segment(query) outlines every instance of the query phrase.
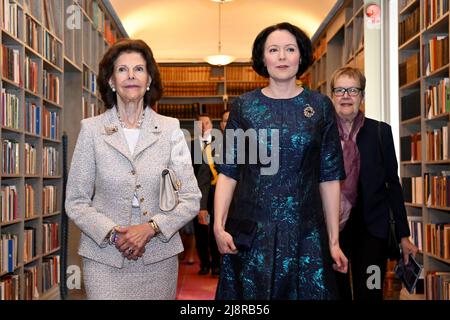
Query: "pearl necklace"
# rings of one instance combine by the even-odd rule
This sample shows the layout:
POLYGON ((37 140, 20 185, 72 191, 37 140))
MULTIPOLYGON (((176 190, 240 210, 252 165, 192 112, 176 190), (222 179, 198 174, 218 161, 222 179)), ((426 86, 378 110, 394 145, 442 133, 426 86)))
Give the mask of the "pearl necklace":
MULTIPOLYGON (((120 124, 122 128, 128 128, 127 126, 122 119, 119 112, 118 108, 116 108, 118 119, 120 124)), ((138 130, 141 126, 143 122, 145 115, 145 109, 142 113, 142 114, 136 125, 136 127, 138 130)))

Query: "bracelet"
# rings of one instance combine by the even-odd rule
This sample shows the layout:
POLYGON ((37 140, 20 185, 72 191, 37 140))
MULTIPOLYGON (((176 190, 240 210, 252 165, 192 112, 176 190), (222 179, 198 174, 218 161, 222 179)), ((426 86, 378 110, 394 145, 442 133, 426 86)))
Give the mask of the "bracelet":
POLYGON ((158 226, 154 221, 155 220, 149 220, 148 222, 151 227, 154 231, 155 235, 159 233, 160 231, 160 230, 158 226))
POLYGON ((110 245, 114 245, 116 244, 117 236, 116 227, 114 227, 109 233, 109 239, 108 241, 110 245))

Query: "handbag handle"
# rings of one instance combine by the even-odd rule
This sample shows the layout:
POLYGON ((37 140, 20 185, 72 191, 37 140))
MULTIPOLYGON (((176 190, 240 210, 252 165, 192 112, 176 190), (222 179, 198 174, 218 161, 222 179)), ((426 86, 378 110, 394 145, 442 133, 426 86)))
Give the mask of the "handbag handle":
POLYGON ((168 169, 164 169, 162 172, 162 177, 165 177, 167 174, 169 177, 169 179, 174 189, 174 190, 179 191, 181 187, 181 184, 179 180, 177 179, 176 179, 175 175, 172 171, 168 169))

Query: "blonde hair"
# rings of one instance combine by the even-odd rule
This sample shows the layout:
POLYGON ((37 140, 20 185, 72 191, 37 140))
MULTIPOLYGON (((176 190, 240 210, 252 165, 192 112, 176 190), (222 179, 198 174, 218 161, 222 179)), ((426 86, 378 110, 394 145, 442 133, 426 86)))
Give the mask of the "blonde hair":
POLYGON ((331 91, 334 89, 334 85, 337 79, 342 76, 346 76, 350 78, 352 78, 359 81, 360 88, 361 88, 363 92, 365 90, 366 80, 365 76, 362 73, 358 68, 348 67, 343 67, 334 71, 334 72, 331 77, 330 87, 331 91))

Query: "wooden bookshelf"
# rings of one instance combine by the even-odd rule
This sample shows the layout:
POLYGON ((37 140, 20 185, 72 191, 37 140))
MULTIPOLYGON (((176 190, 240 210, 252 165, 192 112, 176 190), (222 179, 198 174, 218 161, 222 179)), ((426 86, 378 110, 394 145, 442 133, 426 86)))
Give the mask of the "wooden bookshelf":
MULTIPOLYGON (((0 235, 3 245, 0 261, 0 281, 4 294, 0 299, 54 299, 59 297, 60 274, 61 214, 63 206, 62 153, 62 136, 64 131, 69 133, 69 154, 73 149, 82 117, 82 77, 84 64, 95 76, 99 59, 107 47, 106 32, 109 32, 109 40, 120 37, 119 29, 101 1, 91 0, 1 0, 1 25, 2 65, 1 88, 2 100, 1 113, 2 123, 0 129, 2 144, 2 171, 0 180, 2 195, 2 214, 0 218, 0 235), (86 16, 84 7, 92 7, 92 15, 84 25, 82 20, 79 28, 68 28, 69 13, 65 10, 70 6, 81 13, 80 18, 86 16), (106 23, 109 29, 105 32, 106 23)), ((88 91, 88 104, 94 103, 97 110, 101 105, 96 92, 88 91)))
POLYGON ((159 63, 164 90, 163 98, 159 102, 157 106, 157 111, 162 114, 174 117, 184 121, 183 125, 188 126, 186 122, 192 122, 199 113, 206 113, 210 114, 213 120, 219 120, 223 111, 227 109, 228 105, 233 99, 242 94, 257 88, 262 88, 268 84, 268 79, 260 76, 253 70, 250 63, 235 63, 225 66, 214 66, 204 63, 159 63))
POLYGON ((364 71, 364 32, 363 1, 359 0, 347 0, 337 4, 333 10, 335 13, 324 27, 319 29, 312 38, 313 44, 313 53, 314 61, 312 65, 306 72, 304 77, 311 79, 309 87, 326 95, 330 95, 329 81, 333 72, 340 67, 347 66, 357 67, 364 71))
POLYGON ((423 276, 424 280, 424 289, 416 294, 410 295, 403 290, 399 298, 410 299, 449 299, 448 284, 446 289, 438 287, 437 277, 446 282, 445 277, 450 278, 449 248, 450 244, 450 196, 449 192, 450 174, 449 145, 449 108, 450 104, 449 93, 449 16, 448 9, 441 5, 445 1, 437 0, 401 0, 399 4, 399 42, 400 142, 400 156, 402 163, 400 170, 406 201, 411 201, 411 197, 419 199, 420 203, 407 204, 410 226, 414 227, 420 240, 424 254, 419 256, 419 260, 424 266, 423 276), (433 274, 437 272, 446 273, 447 276, 433 274), (414 167, 408 164, 415 162, 414 167), (413 220, 418 225, 411 224, 413 220), (414 180, 418 183, 410 183, 414 180))

